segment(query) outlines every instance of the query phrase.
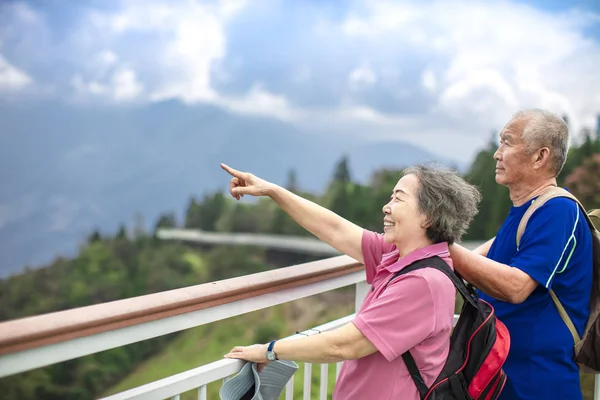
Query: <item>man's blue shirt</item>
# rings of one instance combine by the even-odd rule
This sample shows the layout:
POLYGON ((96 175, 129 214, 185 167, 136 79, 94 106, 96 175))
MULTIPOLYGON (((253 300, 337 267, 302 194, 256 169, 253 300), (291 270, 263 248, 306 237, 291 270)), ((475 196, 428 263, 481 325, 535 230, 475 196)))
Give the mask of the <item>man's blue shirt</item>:
POLYGON ((517 228, 522 217, 534 199, 519 207, 512 207, 507 218, 498 233, 488 253, 488 258, 521 269, 540 284, 522 304, 510 304, 480 293, 481 297, 493 305, 498 318, 507 326, 511 337, 511 345, 509 355, 504 367, 508 380, 501 396, 501 400, 532 399, 578 400, 582 398, 578 368, 574 361, 574 340, 551 299, 548 289, 552 288, 573 322, 578 332, 582 336, 589 314, 589 303, 592 279, 592 237, 584 215, 575 202, 567 198, 553 198, 536 211, 529 220, 518 250, 516 243, 517 228))

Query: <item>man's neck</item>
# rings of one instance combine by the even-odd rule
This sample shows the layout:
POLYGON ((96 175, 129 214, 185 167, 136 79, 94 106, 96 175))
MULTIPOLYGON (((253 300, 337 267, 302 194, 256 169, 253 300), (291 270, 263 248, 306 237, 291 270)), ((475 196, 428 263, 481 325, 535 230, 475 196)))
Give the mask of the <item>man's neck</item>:
POLYGON ((509 188, 511 200, 514 206, 520 206, 524 204, 533 198, 538 196, 544 192, 548 187, 558 185, 555 177, 540 181, 533 185, 528 184, 517 186, 513 186, 509 188))

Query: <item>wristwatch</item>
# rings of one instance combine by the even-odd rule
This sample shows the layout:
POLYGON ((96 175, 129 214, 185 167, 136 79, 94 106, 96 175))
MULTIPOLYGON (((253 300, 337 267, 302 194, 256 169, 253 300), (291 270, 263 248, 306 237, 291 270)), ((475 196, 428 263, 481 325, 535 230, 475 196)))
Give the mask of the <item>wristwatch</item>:
POLYGON ((276 341, 277 340, 272 340, 269 344, 266 353, 266 357, 269 361, 273 361, 278 360, 276 353, 273 350, 274 345, 276 341))

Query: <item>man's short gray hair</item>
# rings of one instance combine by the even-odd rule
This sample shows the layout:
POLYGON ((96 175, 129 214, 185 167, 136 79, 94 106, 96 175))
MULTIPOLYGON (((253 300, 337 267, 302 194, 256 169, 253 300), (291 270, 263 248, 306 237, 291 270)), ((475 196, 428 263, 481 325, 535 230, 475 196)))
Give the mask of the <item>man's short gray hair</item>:
POLYGON ((568 126, 564 120, 556 115, 548 111, 539 109, 525 109, 514 114, 513 119, 526 117, 527 121, 523 131, 522 137, 530 154, 543 147, 548 147, 550 151, 551 172, 556 176, 560 173, 566 161, 569 144, 569 135, 568 126))
POLYGON ((420 211, 426 216, 429 227, 426 233, 428 238, 434 243, 447 242, 451 244, 460 240, 478 211, 478 205, 481 200, 481 195, 475 186, 471 185, 458 175, 456 171, 432 164, 411 166, 403 171, 404 176, 412 174, 418 178, 419 184, 417 191, 417 200, 420 211))

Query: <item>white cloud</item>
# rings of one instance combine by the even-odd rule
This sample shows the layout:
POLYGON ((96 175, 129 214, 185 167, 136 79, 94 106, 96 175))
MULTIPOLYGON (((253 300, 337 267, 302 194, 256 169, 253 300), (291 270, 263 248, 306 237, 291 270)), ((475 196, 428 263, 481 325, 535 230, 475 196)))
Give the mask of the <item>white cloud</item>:
MULTIPOLYGON (((582 33, 587 25, 600 22, 598 15, 573 12, 549 12, 509 0, 495 1, 443 1, 413 2, 360 0, 348 3, 350 9, 329 19, 321 8, 301 2, 291 7, 250 7, 245 0, 199 1, 131 0, 118 3, 119 8, 108 11, 91 11, 75 30, 66 50, 80 59, 79 69, 70 72, 72 86, 79 95, 118 101, 157 101, 169 99, 216 104, 239 113, 258 114, 289 120, 299 125, 320 124, 326 129, 361 130, 370 134, 418 141, 427 135, 441 138, 430 142, 436 151, 447 152, 449 140, 462 157, 467 157, 479 140, 486 141, 492 129, 499 129, 512 113, 523 107, 541 107, 569 115, 575 132, 583 125, 593 126, 600 107, 600 44, 582 33), (274 13, 273 21, 289 18, 280 36, 271 34, 279 25, 268 19, 274 13), (309 104, 314 97, 321 106, 299 106, 295 104, 309 104), (268 77, 272 66, 287 71, 277 71, 268 77), (274 55, 282 58, 268 64, 274 55)), ((16 14, 21 20, 39 24, 40 18, 28 5, 16 14)), ((10 76, 25 85, 30 76, 9 64, 10 76)), ((36 76, 36 88, 40 84, 37 72, 10 55, 19 65, 36 76)), ((14 31, 8 36, 0 18, 0 38, 18 38, 14 31)))
POLYGON ((98 54, 97 58, 100 63, 105 66, 109 67, 115 65, 118 60, 118 59, 117 55, 113 52, 109 50, 106 50, 98 54))
POLYGON ((428 69, 423 72, 422 77, 422 83, 423 87, 430 91, 434 92, 437 86, 437 80, 433 72, 429 69, 428 69))
POLYGON ((148 98, 153 101, 175 98, 188 102, 204 101, 213 102, 217 97, 211 85, 211 76, 216 62, 225 56, 226 48, 226 39, 224 24, 245 6, 245 2, 237 0, 220 1, 215 5, 204 4, 193 1, 167 3, 157 2, 143 3, 139 2, 125 3, 125 7, 113 13, 103 14, 97 12, 91 13, 90 20, 95 29, 101 30, 105 29, 114 37, 127 39, 128 35, 138 33, 151 35, 154 58, 153 68, 160 71, 159 78, 148 89, 148 98))
POLYGON ((33 80, 30 76, 12 65, 0 54, 0 92, 9 92, 18 91, 32 84, 33 80))
POLYGON ((377 81, 377 77, 373 71, 369 66, 364 65, 354 69, 349 75, 349 81, 352 87, 353 86, 372 85, 377 81))
POLYGON ((125 101, 132 100, 138 97, 143 90, 143 86, 139 83, 133 70, 125 68, 116 71, 112 78, 113 98, 118 101, 125 101))
POLYGON ((300 110, 290 106, 287 100, 282 96, 275 95, 265 90, 258 84, 252 87, 243 97, 228 97, 220 96, 214 100, 214 103, 236 112, 247 114, 265 115, 270 116, 284 120, 297 120, 306 114, 300 110))
MULTIPOLYGON (((246 6, 246 0, 223 0, 214 5, 202 4, 194 1, 179 3, 128 3, 126 7, 112 14, 92 13, 89 19, 96 30, 107 30, 117 38, 127 37, 130 33, 147 33, 158 34, 159 39, 153 44, 156 55, 154 68, 160 72, 158 81, 142 85, 132 69, 122 69, 114 73, 111 80, 102 81, 90 79, 87 83, 79 76, 73 78, 72 85, 79 94, 91 94, 110 97, 115 100, 130 100, 145 95, 147 101, 161 101, 171 99, 178 99, 188 103, 202 102, 216 104, 238 113, 264 115, 287 120, 296 119, 300 111, 291 107, 285 97, 271 93, 257 82, 245 94, 237 96, 227 96, 217 93, 212 86, 211 77, 219 72, 215 68, 216 63, 226 55, 226 41, 225 24, 246 6)), ((106 50, 96 57, 105 65, 114 66, 123 65, 127 58, 106 50)), ((304 70, 299 78, 310 79, 310 70, 304 70)))
POLYGON ((71 80, 71 84, 78 95, 92 95, 97 97, 106 98, 119 102, 125 102, 134 100, 138 98, 144 89, 143 85, 138 81, 135 71, 129 68, 117 68, 108 81, 104 83, 94 80, 86 81, 79 75, 75 75, 71 80))
MULTIPOLYGON (((437 103, 431 111, 455 120, 465 120, 464 126, 470 126, 487 135, 491 129, 500 129, 513 112, 526 107, 539 107, 570 115, 574 132, 583 125, 594 126, 595 116, 600 110, 600 75, 597 71, 600 64, 600 43, 584 36, 583 32, 588 23, 598 23, 598 15, 573 12, 561 13, 549 13, 526 5, 507 2, 438 1, 425 3, 371 2, 363 1, 358 12, 352 13, 338 28, 351 40, 366 46, 376 44, 389 53, 402 49, 417 49, 421 54, 425 53, 435 65, 436 75, 430 70, 423 70, 421 77, 423 87, 438 94, 437 103)), ((428 115, 415 122, 423 124, 428 115)))

